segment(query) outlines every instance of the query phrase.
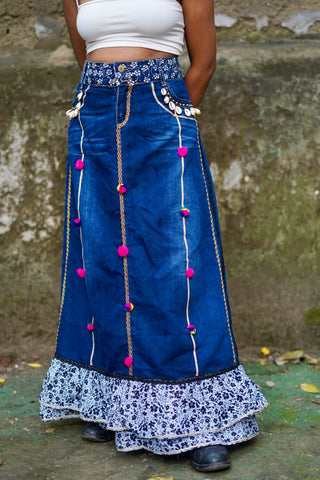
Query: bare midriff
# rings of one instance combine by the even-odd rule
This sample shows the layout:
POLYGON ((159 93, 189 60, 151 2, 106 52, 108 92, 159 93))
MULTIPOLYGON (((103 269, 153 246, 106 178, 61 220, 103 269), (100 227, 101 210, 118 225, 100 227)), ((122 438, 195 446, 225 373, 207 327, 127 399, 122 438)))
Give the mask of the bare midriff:
POLYGON ((95 50, 87 55, 87 60, 93 62, 101 62, 108 63, 132 61, 136 61, 156 58, 165 57, 170 57, 177 56, 166 52, 158 51, 146 48, 138 47, 107 47, 95 50))

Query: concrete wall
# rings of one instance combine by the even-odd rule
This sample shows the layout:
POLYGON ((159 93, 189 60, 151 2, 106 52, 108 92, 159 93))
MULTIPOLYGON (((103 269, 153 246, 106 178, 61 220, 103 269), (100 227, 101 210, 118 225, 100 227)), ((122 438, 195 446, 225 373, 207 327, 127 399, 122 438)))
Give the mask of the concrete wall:
MULTIPOLYGON (((242 22, 253 25, 245 8, 261 6, 262 14, 268 6, 265 2, 216 2, 217 11, 238 19, 233 27, 225 27, 219 32, 226 36, 232 31, 250 41, 220 40, 218 68, 202 106, 200 125, 213 174, 219 204, 229 288, 236 334, 241 348, 251 345, 290 348, 301 347, 307 350, 319 346, 320 330, 319 268, 320 156, 320 41, 315 38, 289 38, 278 41, 278 32, 291 36, 290 30, 279 27, 271 41, 252 40, 250 29, 240 30, 242 22)), ((64 33, 63 28, 55 40, 59 48, 55 50, 34 49, 39 41, 26 35, 27 50, 14 49, 0 57, 0 198, 0 260, 1 264, 0 319, 2 330, 0 337, 0 353, 15 353, 21 358, 49 358, 53 351, 58 311, 63 215, 67 120, 65 113, 70 104, 79 75, 71 50, 61 44, 64 33)), ((60 2, 17 2, 13 4, 5 1, 0 4, 1 19, 6 5, 10 25, 20 24, 20 31, 28 23, 29 33, 35 19, 43 15, 60 23, 61 9, 60 2)), ((272 2, 270 26, 303 7, 315 10, 315 2, 292 2, 286 8, 283 2, 272 2)))
MULTIPOLYGON (((303 36, 320 37, 320 6, 318 0, 295 0, 291 1, 279 0, 273 0, 269 2, 265 0, 215 0, 216 16, 216 21, 218 28, 218 37, 222 39, 243 39, 251 41, 272 38, 290 38, 294 36, 303 36)), ((67 41, 67 34, 62 15, 62 0, 14 0, 0 0, 0 45, 1 49, 22 48, 31 48, 49 46, 53 47, 67 41)))

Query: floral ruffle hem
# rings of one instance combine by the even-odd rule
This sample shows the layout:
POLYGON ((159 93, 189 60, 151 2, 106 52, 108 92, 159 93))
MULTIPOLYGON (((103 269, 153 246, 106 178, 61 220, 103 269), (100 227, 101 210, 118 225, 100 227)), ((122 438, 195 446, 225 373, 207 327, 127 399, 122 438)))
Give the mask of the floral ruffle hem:
POLYGON ((203 446, 216 444, 233 445, 250 439, 257 435, 259 430, 254 415, 267 406, 267 402, 258 388, 246 374, 241 365, 231 371, 209 378, 183 383, 168 383, 146 382, 108 376, 97 371, 54 358, 45 379, 40 398, 40 417, 45 421, 72 418, 80 418, 85 421, 93 421, 108 429, 116 431, 116 448, 121 451, 129 451, 143 449, 159 454, 175 454, 203 446))

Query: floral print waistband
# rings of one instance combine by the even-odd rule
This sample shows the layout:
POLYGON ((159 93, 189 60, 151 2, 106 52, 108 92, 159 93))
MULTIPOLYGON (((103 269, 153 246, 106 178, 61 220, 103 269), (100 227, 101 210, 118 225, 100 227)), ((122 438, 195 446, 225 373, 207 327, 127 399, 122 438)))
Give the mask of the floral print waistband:
POLYGON ((166 81, 184 77, 180 69, 177 57, 165 57, 163 58, 150 59, 141 61, 122 62, 110 63, 92 62, 86 61, 84 67, 82 74, 81 81, 83 85, 109 86, 114 87, 124 84, 131 85, 139 83, 150 83, 156 81, 166 81))

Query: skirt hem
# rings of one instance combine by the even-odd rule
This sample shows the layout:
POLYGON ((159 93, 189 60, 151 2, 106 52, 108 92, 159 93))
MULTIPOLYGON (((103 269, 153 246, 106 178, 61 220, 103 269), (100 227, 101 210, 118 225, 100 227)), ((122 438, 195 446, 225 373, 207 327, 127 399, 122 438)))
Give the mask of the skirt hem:
POLYGON ((251 419, 267 406, 267 401, 254 383, 246 374, 242 366, 218 376, 195 382, 176 384, 157 384, 106 377, 93 370, 80 367, 54 359, 48 371, 40 396, 40 418, 46 421, 71 418, 79 418, 86 421, 97 422, 104 428, 119 432, 126 436, 131 436, 134 444, 142 442, 172 441, 182 439, 191 441, 191 437, 199 435, 219 435, 224 437, 229 428, 236 437, 247 436, 257 431, 257 427, 251 419))
MULTIPOLYGON (((211 433, 217 433, 237 423, 248 417, 254 416, 255 414, 259 413, 268 407, 268 403, 262 407, 254 411, 250 411, 245 415, 236 419, 228 424, 220 428, 213 430, 208 430, 192 432, 187 434, 175 435, 158 436, 150 437, 144 437, 140 435, 139 438, 147 440, 160 439, 167 439, 183 437, 199 435, 211 433)), ((53 417, 47 419, 45 418, 41 418, 41 422, 46 422, 63 420, 74 419, 79 419, 86 422, 94 422, 92 423, 106 424, 106 421, 102 419, 96 419, 85 417, 80 414, 79 415, 75 414, 76 415, 69 414, 69 415, 53 417)), ((106 425, 103 427, 107 430, 116 432, 119 431, 127 431, 130 429, 126 428, 113 427, 106 425)), ((40 401, 41 405, 48 408, 53 409, 61 410, 62 409, 72 409, 69 407, 63 407, 51 405, 48 405, 40 401)), ((240 441, 235 443, 242 442, 240 441)))
POLYGON ((168 451, 156 451, 146 446, 135 447, 121 448, 116 447, 118 451, 124 453, 142 450, 152 453, 156 455, 177 455, 183 453, 189 452, 195 449, 213 445, 218 445, 231 446, 248 441, 254 438, 259 435, 259 431, 245 438, 232 442, 228 442, 216 441, 218 442, 211 441, 193 445, 181 449, 168 451))

